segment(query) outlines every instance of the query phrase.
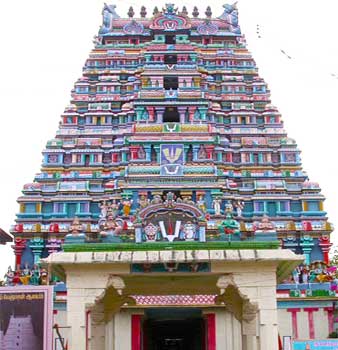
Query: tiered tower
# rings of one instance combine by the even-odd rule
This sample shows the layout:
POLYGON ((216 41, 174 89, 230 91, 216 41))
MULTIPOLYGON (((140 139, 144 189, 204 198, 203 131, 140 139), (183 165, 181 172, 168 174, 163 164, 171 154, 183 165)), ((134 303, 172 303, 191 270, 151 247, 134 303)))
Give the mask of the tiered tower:
MULTIPOLYGON (((64 111, 55 139, 48 141, 44 151, 42 169, 32 183, 24 186, 23 196, 18 199, 20 208, 14 228, 16 265, 32 264, 61 249, 64 238, 70 232, 67 243, 114 244, 184 244, 191 247, 221 242, 240 247, 271 247, 282 246, 305 256, 305 265, 314 260, 328 262, 328 252, 331 245, 329 237, 332 230, 323 207, 324 198, 317 183, 311 182, 301 167, 300 154, 295 141, 286 135, 279 111, 271 104, 268 86, 260 76, 238 25, 238 14, 235 5, 225 5, 221 17, 213 18, 210 6, 201 17, 196 6, 190 17, 184 7, 181 12, 170 3, 161 11, 156 9, 149 17, 144 6, 136 19, 133 8, 129 9, 128 18, 120 19, 113 5, 104 5, 103 23, 95 40, 95 46, 84 66, 83 75, 75 84, 70 105, 64 111)), ((146 269, 150 267, 134 265, 134 269, 146 269)))
POLYGON ((44 151, 42 169, 32 183, 24 186, 23 196, 18 199, 20 210, 14 227, 16 263, 32 262, 52 252, 57 251, 74 218, 78 217, 88 232, 99 232, 98 222, 103 201, 114 201, 119 207, 119 214, 129 230, 133 226, 130 217, 159 196, 164 201, 168 192, 182 203, 192 201, 207 215, 210 228, 217 225, 217 214, 223 214, 227 203, 232 204, 243 233, 254 232, 256 222, 266 215, 276 229, 282 246, 306 255, 307 261, 318 260, 328 261, 330 227, 323 208, 324 198, 317 183, 310 182, 301 166, 299 151, 295 141, 286 135, 279 111, 271 104, 269 90, 265 82, 259 75, 254 61, 247 48, 238 23, 237 9, 229 5, 224 5, 224 13, 218 18, 214 18, 209 7, 201 19, 196 7, 190 18, 184 8, 180 13, 173 5, 168 5, 161 13, 155 9, 153 16, 148 17, 143 7, 139 18, 134 18, 134 10, 130 8, 127 19, 121 19, 115 11, 115 6, 105 6, 103 12, 103 24, 95 41, 95 47, 85 64, 82 77, 74 85, 71 103, 62 115, 59 129, 55 139, 48 141, 44 151))

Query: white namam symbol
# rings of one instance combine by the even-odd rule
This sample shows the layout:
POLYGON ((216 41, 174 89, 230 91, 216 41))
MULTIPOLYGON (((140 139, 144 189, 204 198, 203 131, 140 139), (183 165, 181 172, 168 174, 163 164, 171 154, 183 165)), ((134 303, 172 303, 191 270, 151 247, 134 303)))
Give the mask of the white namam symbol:
POLYGON ((164 28, 168 30, 175 30, 177 26, 177 23, 174 21, 168 21, 164 22, 164 28))
MULTIPOLYGON (((178 172, 180 168, 179 164, 178 166, 177 164, 174 168, 174 170, 170 170, 169 171, 168 166, 164 166, 165 170, 168 175, 176 175, 178 172)), ((172 169, 172 166, 171 167, 172 169)))
POLYGON ((177 128, 177 124, 175 124, 171 127, 170 125, 166 125, 166 130, 169 132, 175 132, 176 128, 177 128))

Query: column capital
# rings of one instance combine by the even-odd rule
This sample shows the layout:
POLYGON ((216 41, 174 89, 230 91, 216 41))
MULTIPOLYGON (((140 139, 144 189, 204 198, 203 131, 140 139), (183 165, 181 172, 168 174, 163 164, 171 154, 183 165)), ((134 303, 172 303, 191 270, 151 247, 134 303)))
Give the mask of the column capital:
POLYGON ((50 238, 52 239, 48 239, 46 246, 47 250, 48 248, 48 253, 51 254, 60 250, 62 241, 60 239, 50 238))
POLYGON ((12 249, 13 248, 16 255, 19 254, 21 255, 26 246, 26 240, 21 238, 15 238, 14 241, 14 245, 12 245, 12 249))

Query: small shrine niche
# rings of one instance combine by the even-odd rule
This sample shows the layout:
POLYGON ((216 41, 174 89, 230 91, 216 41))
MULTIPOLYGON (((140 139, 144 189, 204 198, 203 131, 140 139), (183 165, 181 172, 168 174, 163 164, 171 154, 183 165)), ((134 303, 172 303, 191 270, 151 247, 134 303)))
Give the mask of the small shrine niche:
POLYGON ((166 107, 165 110, 163 118, 163 122, 166 123, 178 123, 180 122, 180 118, 179 113, 177 107, 166 107))

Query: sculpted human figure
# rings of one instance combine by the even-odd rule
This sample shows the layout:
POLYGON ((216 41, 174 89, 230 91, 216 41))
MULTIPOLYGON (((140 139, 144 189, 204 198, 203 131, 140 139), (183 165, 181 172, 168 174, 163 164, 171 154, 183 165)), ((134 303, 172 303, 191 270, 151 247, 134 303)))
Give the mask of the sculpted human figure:
POLYGON ((131 207, 133 202, 134 201, 127 198, 122 202, 123 208, 123 214, 124 216, 128 216, 130 215, 131 207))
POLYGON ((186 241, 193 241, 196 237, 196 225, 195 225, 190 221, 189 221, 183 226, 183 230, 184 238, 186 241))
POLYGON ((11 267, 12 266, 9 266, 7 271, 4 277, 5 277, 5 285, 7 286, 11 286, 13 284, 14 272, 11 267))
POLYGON ((24 267, 21 271, 21 275, 20 279, 22 284, 24 285, 28 285, 30 280, 31 274, 28 263, 26 262, 25 261, 24 267))
POLYGON ((221 206, 222 200, 218 197, 213 200, 213 206, 215 211, 215 215, 221 215, 221 206))
POLYGON ((197 202, 197 206, 202 212, 206 212, 206 204, 204 198, 204 196, 202 195, 200 195, 197 202))
POLYGON ((102 235, 100 236, 115 236, 122 232, 122 226, 117 223, 113 216, 114 215, 108 214, 108 216, 105 222, 100 226, 101 230, 100 234, 102 235))
POLYGON ((40 283, 40 269, 38 265, 36 264, 34 264, 33 269, 31 272, 30 284, 33 285, 39 285, 40 283))
POLYGON ((83 230, 83 226, 80 222, 80 220, 76 217, 75 217, 72 223, 69 228, 69 233, 70 231, 71 235, 79 235, 83 230))
POLYGON ((141 195, 139 200, 138 201, 139 204, 141 209, 142 209, 148 206, 149 204, 149 200, 145 195, 141 195))

